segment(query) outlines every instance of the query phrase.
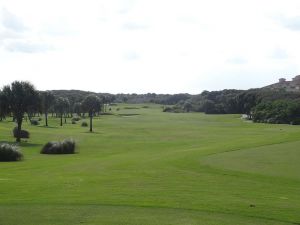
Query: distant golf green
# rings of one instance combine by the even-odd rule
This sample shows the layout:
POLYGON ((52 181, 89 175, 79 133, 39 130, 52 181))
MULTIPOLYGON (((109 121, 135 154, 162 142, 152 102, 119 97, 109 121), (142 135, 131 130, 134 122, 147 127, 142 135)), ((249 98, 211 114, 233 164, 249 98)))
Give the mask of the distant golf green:
MULTIPOLYGON (((24 156, 24 162, 0 162, 0 225, 72 225, 76 224, 97 225, 215 225, 267 225, 300 224, 300 126, 261 124, 251 123, 240 119, 240 115, 206 115, 199 113, 162 113, 162 106, 153 104, 142 105, 119 105, 112 107, 112 115, 104 115, 94 118, 94 132, 90 133, 88 127, 81 127, 81 121, 89 122, 88 117, 71 125, 71 118, 63 127, 59 127, 59 119, 49 117, 49 128, 43 126, 43 120, 38 127, 24 122, 24 129, 30 130, 31 138, 27 141, 22 141, 21 146, 24 156), (79 153, 71 155, 44 155, 39 153, 44 144, 49 141, 58 141, 66 138, 72 138, 76 140, 79 153)), ((9 117, 6 121, 0 122, 0 142, 14 142, 12 135, 14 124, 9 117)))

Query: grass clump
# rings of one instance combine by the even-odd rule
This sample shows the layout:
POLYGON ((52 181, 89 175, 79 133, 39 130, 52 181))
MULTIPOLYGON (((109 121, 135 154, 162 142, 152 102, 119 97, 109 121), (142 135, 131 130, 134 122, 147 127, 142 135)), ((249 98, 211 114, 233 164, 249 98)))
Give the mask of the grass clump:
POLYGON ((32 120, 30 121, 31 125, 35 125, 35 126, 39 125, 39 121, 37 120, 32 120))
POLYGON ((19 136, 20 138, 25 139, 29 139, 30 135, 30 133, 26 130, 21 130, 19 133, 19 135, 18 134, 18 130, 16 126, 13 130, 13 136, 16 138, 19 136))
POLYGON ((74 154, 75 152, 75 141, 71 139, 68 139, 61 142, 52 141, 45 144, 40 153, 43 154, 74 154))
POLYGON ((2 162, 15 161, 19 161, 23 159, 23 154, 21 152, 19 147, 14 145, 11 145, 6 143, 2 143, 1 145, 0 143, 0 161, 2 162))
POLYGON ((83 127, 87 127, 88 125, 88 123, 84 121, 83 121, 81 125, 83 127))
POLYGON ((183 113, 184 111, 181 107, 177 106, 172 106, 174 107, 165 107, 163 108, 163 112, 178 113, 183 113))
POLYGON ((79 117, 74 117, 70 120, 73 122, 74 120, 75 122, 80 121, 81 118, 79 117))

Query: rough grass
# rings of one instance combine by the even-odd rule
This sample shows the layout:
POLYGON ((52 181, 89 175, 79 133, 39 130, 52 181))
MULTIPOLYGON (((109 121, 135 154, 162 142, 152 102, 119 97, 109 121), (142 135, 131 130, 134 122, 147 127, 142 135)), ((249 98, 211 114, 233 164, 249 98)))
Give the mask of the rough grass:
MULTIPOLYGON (((162 113, 162 106, 152 105, 148 108, 132 105, 123 105, 122 114, 141 114, 137 116, 126 117, 114 116, 102 116, 93 119, 95 132, 90 134, 80 124, 59 126, 59 119, 49 118, 49 127, 23 125, 32 133, 30 141, 20 143, 26 159, 21 163, 0 163, 0 223, 5 225, 18 224, 30 225, 35 224, 55 225, 82 224, 162 225, 169 224, 214 225, 249 224, 253 225, 296 224, 300 223, 300 179, 296 171, 300 171, 300 158, 298 157, 300 134, 300 126, 261 124, 247 123, 241 120, 239 115, 205 115, 196 113, 184 114, 176 114, 162 113), (75 139, 80 149, 80 154, 53 156, 39 155, 39 151, 49 140, 61 140, 70 137, 75 139), (276 160, 280 163, 270 163, 270 158, 276 160), (283 150, 290 156, 284 157, 283 150), (248 158, 253 164, 246 164, 248 158), (138 107, 139 109, 123 109, 138 107)), ((10 134, 14 124, 10 122, 1 122, 0 127, 0 141, 14 141, 10 134)), ((115 106, 112 111, 117 114, 115 106)))
POLYGON ((74 154, 75 152, 75 141, 71 139, 65 139, 67 140, 59 141, 52 141, 45 144, 40 153, 43 154, 74 154))
POLYGON ((18 161, 22 160, 23 156, 23 155, 20 150, 18 146, 14 145, 12 145, 5 143, 0 143, 0 162, 18 161))

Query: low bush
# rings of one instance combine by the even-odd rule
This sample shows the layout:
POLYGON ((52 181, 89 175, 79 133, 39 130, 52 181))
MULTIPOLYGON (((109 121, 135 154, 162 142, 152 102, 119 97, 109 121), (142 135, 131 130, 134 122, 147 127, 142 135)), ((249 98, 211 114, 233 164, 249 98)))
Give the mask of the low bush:
MULTIPOLYGON (((21 130, 19 136, 20 138, 27 139, 30 137, 30 133, 26 130, 21 130)), ((16 126, 13 130, 13 134, 15 138, 17 138, 18 130, 16 126)))
POLYGON ((80 121, 80 117, 74 117, 70 120, 73 122, 73 121, 77 122, 75 121, 80 121))
POLYGON ((72 124, 76 124, 76 121, 72 120, 71 122, 72 124))
POLYGON ((81 126, 83 127, 87 127, 88 125, 88 123, 84 121, 85 122, 82 122, 81 126))
POLYGON ((39 125, 39 121, 37 120, 31 120, 30 123, 31 121, 31 125, 39 125))
POLYGON ((23 155, 20 150, 19 147, 5 143, 1 143, 3 144, 0 144, 0 161, 4 162, 13 161, 19 161, 23 159, 23 155))
POLYGON ((61 142, 54 142, 56 141, 49 142, 43 147, 40 153, 43 154, 74 154, 75 152, 75 141, 71 139, 68 139, 61 142))
POLYGON ((172 106, 174 107, 164 107, 163 112, 178 113, 182 113, 185 111, 183 109, 177 106, 172 106))
POLYGON ((42 121, 42 118, 38 118, 38 121, 42 121))

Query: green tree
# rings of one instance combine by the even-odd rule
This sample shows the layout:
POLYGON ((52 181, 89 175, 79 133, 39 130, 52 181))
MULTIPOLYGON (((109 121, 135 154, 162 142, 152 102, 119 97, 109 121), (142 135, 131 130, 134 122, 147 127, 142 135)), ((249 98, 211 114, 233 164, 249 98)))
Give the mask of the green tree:
POLYGON ((92 121, 94 114, 100 110, 101 106, 101 102, 99 98, 95 95, 89 95, 83 100, 82 105, 83 109, 89 113, 90 121, 90 132, 92 132, 92 121))
POLYGON ((19 142, 21 141, 20 136, 22 125, 23 118, 25 113, 28 113, 28 109, 35 106, 37 104, 35 101, 37 95, 38 97, 38 93, 32 84, 28 83, 30 82, 15 81, 10 85, 6 86, 3 88, 3 92, 7 99, 9 103, 11 112, 12 112, 17 124, 17 136, 16 141, 19 142))
POLYGON ((64 125, 63 124, 63 116, 68 109, 69 105, 69 102, 67 98, 60 97, 58 98, 57 99, 55 105, 55 109, 58 114, 59 114, 60 118, 60 126, 64 125))
POLYGON ((187 112, 190 112, 191 111, 193 107, 191 102, 188 100, 186 101, 185 101, 183 105, 183 109, 187 112))
POLYGON ((76 102, 73 107, 73 112, 77 114, 79 116, 81 116, 82 110, 82 108, 81 103, 77 102, 76 102))
POLYGON ((48 112, 51 106, 54 102, 55 101, 55 97, 50 91, 46 91, 41 94, 42 106, 42 110, 45 115, 45 126, 48 126, 48 112))
POLYGON ((1 90, 0 92, 0 120, 1 122, 4 118, 5 120, 6 115, 9 114, 9 102, 7 96, 5 96, 5 95, 1 90))

